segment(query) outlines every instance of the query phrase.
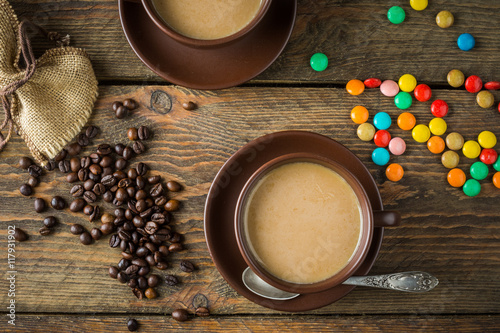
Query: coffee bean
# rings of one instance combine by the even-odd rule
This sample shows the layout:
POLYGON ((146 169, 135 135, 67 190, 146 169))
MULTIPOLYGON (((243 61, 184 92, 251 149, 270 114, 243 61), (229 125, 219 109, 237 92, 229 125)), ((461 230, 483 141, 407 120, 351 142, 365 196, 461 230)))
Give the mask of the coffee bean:
POLYGON ((34 201, 34 208, 37 213, 42 213, 46 208, 46 203, 44 199, 40 198, 36 198, 34 201))
POLYGON ((21 229, 17 228, 15 228, 14 233, 14 239, 17 241, 22 242, 27 240, 28 239, 28 235, 21 229))
POLYGON ((54 160, 50 160, 45 166, 45 168, 47 171, 51 171, 55 169, 57 166, 56 162, 54 160))
POLYGON ((145 259, 148 263, 148 264, 152 266, 156 265, 156 263, 154 259, 154 256, 152 255, 147 255, 145 258, 145 259))
POLYGON ((132 260, 134 257, 135 256, 130 253, 124 252, 121 253, 123 259, 130 260, 132 260))
POLYGON ((166 241, 170 239, 172 235, 172 233, 169 229, 163 228, 161 229, 159 229, 155 234, 151 236, 153 241, 154 242, 159 244, 160 243, 166 241))
POLYGON ((178 200, 174 199, 170 199, 164 206, 164 208, 167 212, 171 212, 176 211, 179 209, 180 203, 178 200))
POLYGON ((101 222, 104 223, 111 223, 113 222, 115 218, 116 217, 109 213, 104 213, 101 218, 101 222))
POLYGON ((102 197, 103 197, 103 200, 108 203, 113 201, 113 193, 109 190, 105 192, 102 197))
POLYGON ((124 201, 128 199, 128 194, 125 188, 119 188, 115 194, 115 196, 116 200, 124 202, 122 201, 124 201))
POLYGON ((187 101, 189 102, 184 102, 182 103, 182 107, 186 110, 191 111, 195 109, 196 109, 197 105, 193 102, 191 101, 187 101))
POLYGON ((133 141, 138 139, 138 129, 134 127, 127 129, 127 136, 129 139, 129 140, 133 141))
POLYGON ((189 315, 187 311, 184 309, 177 309, 172 312, 172 316, 176 321, 181 322, 187 321, 189 319, 189 315))
POLYGON ((78 177, 77 173, 73 172, 66 174, 66 181, 69 183, 73 183, 79 180, 78 177))
POLYGON ((158 183, 153 186, 150 191, 150 195, 153 197, 157 197, 161 195, 163 192, 163 188, 161 184, 162 183, 158 183))
POLYGON ((62 197, 58 196, 54 196, 51 201, 51 205, 54 209, 59 210, 61 210, 65 208, 66 206, 66 202, 62 197))
POLYGON ((181 190, 181 185, 178 183, 174 181, 170 181, 166 183, 166 186, 168 190, 173 192, 177 192, 181 190))
MULTIPOLYGON (((92 179, 95 182, 100 182, 101 180, 101 175, 96 175, 90 172, 86 172, 88 173, 88 179, 92 179)), ((87 169, 82 169, 87 171, 89 170, 87 169)))
POLYGON ((99 128, 95 126, 88 126, 85 132, 86 136, 90 139, 92 139, 98 135, 99 133, 99 128))
POLYGON ((132 264, 125 269, 125 273, 130 277, 138 276, 137 275, 138 270, 139 272, 139 266, 135 265, 132 264))
POLYGON ((181 235, 178 233, 176 232, 175 231, 170 239, 170 242, 175 243, 176 243, 180 242, 181 238, 181 235))
POLYGON ((135 295, 137 299, 142 300, 144 296, 144 292, 140 289, 138 288, 134 288, 133 290, 133 294, 135 295))
POLYGON ((82 185, 78 184, 76 185, 75 185, 71 188, 70 193, 73 197, 78 197, 83 195, 84 191, 84 189, 82 185))
POLYGON ((116 145, 115 145, 114 149, 117 155, 122 156, 123 154, 124 148, 125 150, 125 145, 124 145, 120 143, 116 145))
POLYGON ((99 175, 102 173, 102 169, 100 165, 96 164, 92 164, 89 168, 89 170, 92 174, 99 175))
POLYGON ((57 219, 53 216, 47 216, 43 221, 44 226, 46 226, 48 228, 53 228, 57 223, 57 219))
POLYGON ((179 282, 178 278, 176 276, 172 275, 165 275, 164 279, 165 283, 166 284, 170 286, 174 286, 178 284, 179 282))
POLYGON ((189 261, 185 260, 181 260, 180 265, 180 269, 185 272, 189 272, 187 273, 193 272, 195 268, 193 264, 189 261))
POLYGON ((78 143, 81 147, 85 147, 89 145, 90 141, 88 137, 85 133, 82 133, 78 135, 78 139, 77 140, 78 143))
POLYGON ((113 232, 114 228, 114 225, 111 223, 103 223, 100 227, 100 229, 103 234, 103 235, 107 235, 113 232))
POLYGON ((99 164, 102 168, 106 168, 109 167, 114 164, 114 161, 112 157, 108 155, 104 155, 106 156, 103 156, 99 164))
POLYGON ((87 181, 89 178, 90 174, 88 169, 86 168, 84 169, 80 169, 77 174, 79 180, 83 182, 87 181))
POLYGON ((82 234, 85 230, 83 226, 79 224, 72 224, 70 228, 70 232, 74 235, 78 235, 82 234))
POLYGON ((81 163, 80 158, 76 157, 72 157, 70 160, 70 167, 71 171, 76 173, 77 172, 79 171, 81 167, 81 163))
POLYGON ((19 165, 22 169, 27 170, 29 166, 31 166, 33 163, 32 159, 28 157, 21 157, 19 161, 19 165))
POLYGON ((163 245, 162 245, 158 247, 158 252, 165 257, 169 255, 169 251, 167 246, 163 245))
POLYGON ((110 266, 108 272, 109 272, 109 276, 114 279, 116 279, 119 272, 118 268, 114 266, 110 266))
POLYGON ((90 214, 89 218, 89 222, 93 222, 100 218, 100 208, 97 206, 95 206, 93 212, 90 214))
POLYGON ((147 178, 148 183, 152 185, 159 183, 161 179, 161 176, 157 175, 153 175, 155 176, 151 176, 147 178))
POLYGON ((195 314, 200 317, 208 317, 210 314, 209 310, 205 307, 199 307, 195 309, 195 314))
POLYGON ((28 179, 27 184, 31 186, 32 187, 36 187, 39 183, 39 179, 36 177, 30 176, 28 179))
POLYGON ((118 185, 119 188, 125 188, 131 185, 132 184, 132 180, 129 178, 124 178, 120 180, 117 185, 118 185))
POLYGON ((97 197, 95 193, 91 191, 85 191, 83 194, 83 199, 88 203, 94 203, 97 199, 97 197))
POLYGON ((100 144, 97 148, 97 153, 102 156, 103 155, 107 155, 111 153, 112 151, 112 149, 110 145, 108 144, 100 144))
POLYGON ((73 201, 73 203, 72 201, 69 207, 70 211, 74 212, 78 212, 82 210, 86 204, 84 199, 80 198, 78 198, 73 201))
POLYGON ((62 149, 55 157, 54 160, 57 162, 59 162, 65 159, 67 155, 67 151, 66 149, 62 149))
POLYGON ((90 157, 92 163, 95 164, 96 164, 100 163, 101 159, 101 155, 100 155, 97 153, 92 153, 88 156, 90 157))
POLYGON ((142 247, 138 247, 135 254, 139 257, 145 257, 149 252, 149 251, 146 247, 140 246, 142 247))
POLYGON ((71 170, 70 163, 68 160, 63 160, 59 162, 58 167, 60 171, 64 173, 67 173, 71 170))
POLYGON ((51 229, 46 227, 47 226, 43 226, 43 227, 39 229, 39 231, 40 235, 45 236, 49 235, 51 233, 51 229))
POLYGON ((114 234, 110 237, 109 242, 110 247, 115 248, 119 246, 121 241, 117 234, 114 234))
POLYGON ((91 237, 95 240, 99 240, 102 236, 102 233, 100 229, 94 227, 94 228, 91 229, 90 233, 91 237))
POLYGON ((39 166, 35 164, 33 164, 28 167, 28 173, 32 176, 37 178, 41 176, 43 172, 43 169, 39 166))
POLYGON ((93 188, 92 191, 98 196, 99 196, 103 194, 106 192, 106 187, 101 183, 96 183, 93 188))
POLYGON ((88 245, 92 244, 93 240, 93 239, 89 232, 85 231, 78 237, 80 238, 80 242, 84 245, 88 245))
POLYGON ((150 138, 151 134, 149 128, 145 126, 140 126, 138 130, 138 138, 141 140, 147 140, 150 138))
POLYGON ((128 116, 129 109, 125 107, 122 105, 123 106, 118 106, 115 111, 115 114, 116 118, 121 119, 122 119, 128 116))
POLYGON ((93 163, 91 158, 88 156, 84 156, 86 157, 81 157, 80 162, 81 169, 82 168, 89 168, 92 163, 93 163))
POLYGON ((86 180, 83 184, 83 188, 88 191, 94 190, 93 189, 96 183, 91 179, 86 180))
POLYGON ((126 161, 122 158, 118 159, 117 159, 115 163, 115 167, 116 169, 121 170, 125 169, 127 165, 127 161, 126 161))
POLYGON ((101 180, 101 183, 107 187, 109 187, 108 188, 113 186, 117 183, 117 179, 112 175, 106 175, 108 176, 104 176, 101 180))
POLYGON ((135 141, 132 146, 133 151, 138 155, 139 155, 145 152, 146 148, 144 144, 140 141, 135 141))
POLYGON ((147 288, 145 291, 145 296, 149 299, 155 299, 157 296, 157 291, 156 293, 155 289, 151 288, 147 288))
POLYGON ((119 108, 117 107, 123 106, 123 103, 119 101, 114 101, 116 102, 113 102, 112 106, 112 110, 115 111, 119 108))
POLYGON ((168 249, 170 253, 171 252, 179 252, 183 250, 183 248, 181 243, 171 243, 168 249))
POLYGON ((94 210, 94 207, 91 205, 86 205, 83 209, 83 213, 88 216, 92 214, 94 210))
POLYGON ((137 331, 139 327, 137 320, 133 319, 128 319, 127 323, 127 327, 129 331, 137 331))
POLYGON ((123 107, 124 105, 127 109, 132 110, 136 109, 138 107, 138 103, 135 100, 131 99, 125 99, 123 102, 123 107))
POLYGON ((117 275, 117 280, 122 283, 126 283, 129 279, 129 276, 124 272, 119 272, 117 275))
POLYGON ((127 147, 124 148, 122 155, 123 159, 125 159, 127 161, 131 159, 133 155, 134 152, 133 152, 132 148, 131 148, 127 146, 127 147))
POLYGON ((148 263, 143 259, 138 258, 131 261, 132 264, 140 267, 144 267, 148 266, 148 263))
POLYGON ((68 155, 73 156, 78 155, 81 151, 82 147, 79 143, 75 142, 70 144, 69 144, 66 148, 68 155))
POLYGON ((147 233, 151 235, 155 234, 158 230, 158 225, 154 222, 151 221, 147 222, 144 228, 144 229, 147 233))
POLYGON ((141 162, 137 164, 136 169, 137 173, 139 176, 143 176, 148 172, 149 168, 147 165, 141 162))

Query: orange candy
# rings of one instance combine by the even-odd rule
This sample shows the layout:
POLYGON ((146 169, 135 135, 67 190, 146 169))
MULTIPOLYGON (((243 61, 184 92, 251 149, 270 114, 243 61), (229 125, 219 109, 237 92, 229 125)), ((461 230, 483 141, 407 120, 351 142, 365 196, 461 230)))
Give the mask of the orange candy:
POLYGON ((495 187, 500 188, 500 171, 498 172, 496 172, 493 176, 493 183, 495 187))
POLYGON ((352 95, 359 95, 364 92, 365 87, 364 83, 361 81, 356 79, 352 79, 354 80, 351 80, 347 83, 346 88, 347 92, 352 95))
POLYGON ((404 174, 404 172, 403 167, 399 164, 395 163, 391 163, 386 169, 386 177, 390 180, 394 182, 401 180, 404 174))
POLYGON ((450 185, 454 187, 462 187, 464 184, 466 180, 466 176, 464 172, 460 169, 456 168, 453 168, 448 172, 447 179, 450 185))
POLYGON ((404 130, 412 130, 416 123, 416 119, 415 119, 414 115, 409 112, 404 112, 399 115, 399 116, 397 120, 397 123, 400 128, 404 130))
POLYGON ((355 124, 361 124, 367 121, 369 116, 369 113, 367 109, 363 106, 355 106, 351 111, 351 118, 355 124))
POLYGON ((445 142, 441 137, 437 136, 432 136, 427 142, 427 146, 429 150, 430 151, 435 154, 438 154, 444 151, 445 147, 445 142))

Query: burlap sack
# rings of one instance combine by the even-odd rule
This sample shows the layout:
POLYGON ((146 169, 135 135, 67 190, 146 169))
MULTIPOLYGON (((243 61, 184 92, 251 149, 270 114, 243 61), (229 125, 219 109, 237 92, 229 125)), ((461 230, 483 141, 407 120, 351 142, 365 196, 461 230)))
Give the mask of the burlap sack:
POLYGON ((25 41, 17 18, 9 3, 5 0, 0 0, 0 96, 2 100, 4 109, 10 108, 10 116, 5 109, 6 117, 2 127, 8 128, 9 133, 4 137, 0 135, 0 150, 6 144, 12 134, 13 125, 25 141, 36 161, 42 165, 46 164, 48 160, 53 158, 65 145, 77 135, 90 117, 97 95, 97 81, 90 61, 84 50, 71 47, 60 47, 48 50, 38 60, 33 57, 33 64, 29 64, 24 68, 20 68, 19 61, 22 57, 29 63, 29 56, 32 52, 29 40, 25 41))

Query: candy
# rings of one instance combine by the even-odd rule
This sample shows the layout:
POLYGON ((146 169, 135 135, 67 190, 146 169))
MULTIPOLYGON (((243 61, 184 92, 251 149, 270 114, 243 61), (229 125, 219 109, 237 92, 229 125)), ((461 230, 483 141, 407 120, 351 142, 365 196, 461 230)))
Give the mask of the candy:
POLYGON ((436 22, 439 27, 444 28, 449 28, 454 22, 454 17, 452 13, 448 11, 444 10, 439 12, 436 17, 436 22))
POLYGON ((410 0, 410 6, 415 10, 420 11, 425 9, 428 5, 428 0, 410 0))
POLYGON ((442 164, 447 168, 451 169, 456 168, 459 162, 459 156, 456 152, 449 150, 451 151, 447 151, 442 154, 441 159, 442 164))
POLYGON ((470 179, 466 181, 463 186, 463 192, 468 196, 472 197, 476 196, 480 193, 481 187, 480 183, 476 180, 474 179, 470 179))
POLYGON ((497 161, 498 157, 498 153, 493 149, 489 148, 486 148, 482 150, 480 155, 479 158, 482 162, 489 165, 493 164, 497 161))
POLYGON ((479 92, 476 97, 476 101, 479 106, 483 108, 489 108, 493 106, 494 102, 494 97, 492 93, 488 91, 484 90, 479 92))
POLYGON ((438 154, 444 151, 445 146, 445 142, 444 141, 441 137, 437 136, 432 136, 427 142, 427 147, 429 150, 430 151, 435 154, 438 154))
POLYGON ((467 78, 465 82, 465 87, 468 92, 472 93, 476 93, 480 91, 483 85, 482 81, 478 76, 474 75, 472 75, 467 78))
POLYGON ((394 137, 396 138, 391 139, 389 143, 389 151, 394 155, 400 155, 404 153, 406 149, 406 145, 405 141, 401 138, 399 137, 394 137))
POLYGON ((397 83, 395 81, 391 80, 386 80, 382 82, 380 86, 380 90, 382 94, 388 97, 391 97, 396 96, 399 91, 399 87, 397 83))
POLYGON ((367 121, 369 116, 369 113, 365 106, 355 106, 351 111, 351 118, 355 124, 361 124, 367 121))
POLYGON ((403 112, 398 116, 397 123, 400 128, 404 130, 412 130, 416 123, 416 120, 413 114, 409 112, 403 112))
POLYGON ((416 86, 414 90, 414 95, 417 100, 421 102, 425 102, 431 99, 432 93, 431 89, 428 85, 424 84, 420 84, 416 86))
POLYGON ((415 141, 422 143, 426 142, 430 137, 430 132, 429 128, 426 125, 420 124, 414 127, 412 131, 412 136, 415 141))
POLYGON ((358 126, 357 133, 358 137, 363 141, 371 141, 373 138, 375 133, 375 129, 373 125, 366 122, 358 126))
POLYGON ((460 169, 456 168, 453 168, 448 172, 447 177, 448 182, 451 186, 455 187, 459 187, 463 186, 466 180, 466 176, 464 172, 460 169))
POLYGON ((384 130, 388 129, 391 125, 392 121, 389 115, 385 112, 379 112, 374 116, 373 123, 374 125, 377 129, 384 130))
POLYGON ((388 163, 390 158, 390 155, 388 151, 384 148, 378 147, 372 153, 372 161, 377 165, 382 166, 388 163))
POLYGON ((386 147, 388 146, 390 141, 391 141, 391 136, 389 132, 385 130, 380 130, 376 132, 374 136, 374 143, 379 147, 386 147))
POLYGON ((328 64, 328 58, 325 54, 321 53, 316 53, 311 56, 310 61, 310 65, 314 71, 323 71, 327 68, 328 64))
POLYGON ((411 95, 407 92, 402 91, 398 93, 394 98, 395 105, 400 109, 408 109, 412 104, 412 99, 411 95))
POLYGON ((500 172, 496 172, 493 176, 493 179, 492 180, 495 187, 500 188, 500 172))
POLYGON ((482 131, 478 136, 478 143, 484 148, 492 148, 496 145, 497 141, 495 134, 490 131, 482 131))
POLYGON ((447 80, 450 86, 457 88, 463 85, 465 80, 464 74, 459 70, 455 69, 449 72, 447 76, 447 80))
POLYGON ((463 155, 470 159, 474 159, 478 157, 480 154, 481 149, 479 144, 476 141, 470 140, 466 142, 465 142, 462 148, 463 155))
POLYGON ((473 163, 470 168, 470 173, 473 178, 477 180, 482 180, 486 178, 488 174, 489 171, 488 166, 484 163, 479 161, 474 163, 473 163))
POLYGON ((365 87, 363 82, 359 80, 355 79, 348 81, 346 88, 347 92, 352 95, 359 95, 364 91, 365 87))
POLYGON ((402 23, 405 19, 405 12, 401 7, 397 6, 392 6, 388 11, 387 16, 389 21, 394 24, 398 24, 402 23))
POLYGON ((497 158, 497 161, 493 164, 493 168, 497 171, 500 171, 500 158, 497 158))
POLYGON ((460 49, 464 51, 468 51, 475 47, 475 41, 474 37, 470 34, 468 33, 464 33, 459 36, 457 40, 457 44, 460 49))
POLYGON ((454 150, 458 150, 462 148, 464 143, 464 139, 462 135, 456 132, 451 132, 453 133, 448 134, 446 138, 446 144, 449 149, 454 150))
POLYGON ((364 85, 368 88, 376 88, 380 86, 381 84, 381 80, 376 78, 370 78, 363 81, 364 85))
POLYGON ((433 118, 429 123, 429 128, 432 134, 437 135, 442 135, 446 132, 447 128, 447 125, 445 121, 441 118, 433 118))
POLYGON ((443 117, 447 115, 449 109, 448 105, 445 101, 438 99, 431 104, 431 113, 436 117, 443 117))
POLYGON ((391 163, 386 169, 386 177, 391 181, 396 182, 402 179, 404 172, 403 167, 399 164, 395 163, 391 163))
POLYGON ((484 84, 484 88, 490 90, 499 90, 500 88, 500 82, 498 81, 491 81, 484 84))
POLYGON ((403 74, 405 75, 401 76, 398 82, 399 87, 401 91, 406 92, 410 92, 414 90, 417 84, 416 78, 413 75, 409 74, 403 74))

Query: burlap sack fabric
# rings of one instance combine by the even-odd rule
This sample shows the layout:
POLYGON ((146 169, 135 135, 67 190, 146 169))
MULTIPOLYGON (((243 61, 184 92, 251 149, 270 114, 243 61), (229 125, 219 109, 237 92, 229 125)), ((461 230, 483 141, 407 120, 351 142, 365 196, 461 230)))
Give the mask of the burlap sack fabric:
POLYGON ((8 133, 0 136, 0 150, 6 144, 12 134, 13 126, 25 141, 36 161, 43 166, 58 153, 70 141, 77 135, 90 117, 97 95, 97 82, 90 60, 84 50, 71 47, 60 47, 48 50, 38 59, 33 59, 33 65, 29 60, 29 53, 33 54, 29 42, 23 41, 23 37, 17 17, 9 4, 6 0, 0 0, 0 95, 2 99, 4 109, 10 107, 10 116, 8 110, 4 110, 6 116, 2 128, 6 128, 8 133), (20 68, 19 62, 22 56, 28 64, 25 68, 20 68))

